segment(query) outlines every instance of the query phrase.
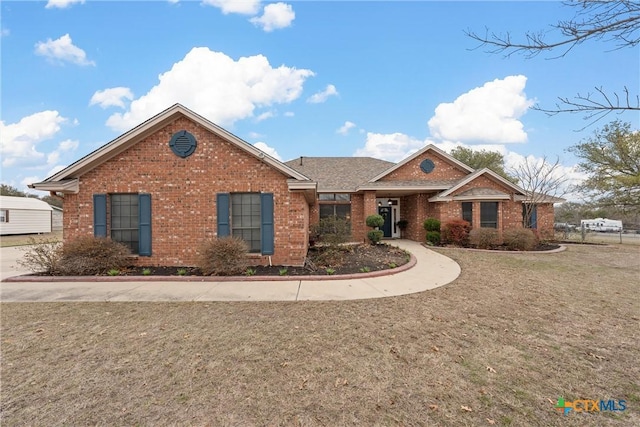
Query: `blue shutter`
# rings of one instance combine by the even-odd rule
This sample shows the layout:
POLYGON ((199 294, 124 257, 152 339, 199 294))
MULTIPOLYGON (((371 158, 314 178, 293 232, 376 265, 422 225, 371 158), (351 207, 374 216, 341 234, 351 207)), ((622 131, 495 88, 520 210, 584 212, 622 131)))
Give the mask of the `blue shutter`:
POLYGON ((261 196, 261 253, 264 255, 274 255, 274 202, 272 193, 263 193, 261 196))
POLYGON ((94 226, 94 236, 99 237, 107 237, 107 198, 106 194, 93 194, 94 226))
POLYGON ((230 235, 230 223, 229 219, 230 205, 230 197, 229 193, 217 193, 217 233, 218 237, 225 237, 230 235))
POLYGON ((138 254, 141 256, 152 256, 151 211, 151 194, 139 194, 139 249, 138 254))
POLYGON ((532 229, 537 229, 537 205, 533 205, 532 208, 531 213, 530 224, 532 229))

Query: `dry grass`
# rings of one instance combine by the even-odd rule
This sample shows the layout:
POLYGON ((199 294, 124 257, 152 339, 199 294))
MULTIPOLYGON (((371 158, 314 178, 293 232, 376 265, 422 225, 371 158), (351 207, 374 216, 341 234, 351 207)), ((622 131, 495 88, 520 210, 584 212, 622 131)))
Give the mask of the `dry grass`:
POLYGON ((38 241, 50 240, 54 239, 62 242, 62 231, 55 231, 50 233, 37 234, 25 235, 12 235, 2 236, 0 239, 0 247, 23 246, 31 244, 32 240, 38 241))
POLYGON ((486 253, 449 249, 438 250, 459 262, 463 271, 458 281, 434 291, 394 298, 344 302, 244 303, 2 303, 2 425, 404 425, 500 425, 529 426, 640 425, 640 367, 638 363, 640 334, 639 248, 634 246, 605 247, 585 245, 557 254, 486 253), (571 401, 578 398, 627 400, 625 413, 561 414, 552 408, 560 395, 571 401))

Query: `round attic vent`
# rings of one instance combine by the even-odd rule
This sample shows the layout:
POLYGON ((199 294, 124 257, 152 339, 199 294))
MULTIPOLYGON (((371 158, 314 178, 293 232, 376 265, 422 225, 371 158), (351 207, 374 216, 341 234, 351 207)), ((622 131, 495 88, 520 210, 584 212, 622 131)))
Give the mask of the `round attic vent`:
POLYGON ((169 143, 169 145, 174 153, 178 156, 184 158, 188 157, 196 150, 197 142, 194 136, 185 130, 181 130, 183 131, 176 132, 172 137, 169 143))
POLYGON ((434 162, 433 161, 429 159, 425 159, 420 163, 420 167, 423 172, 427 174, 432 172, 434 170, 435 166, 434 162))

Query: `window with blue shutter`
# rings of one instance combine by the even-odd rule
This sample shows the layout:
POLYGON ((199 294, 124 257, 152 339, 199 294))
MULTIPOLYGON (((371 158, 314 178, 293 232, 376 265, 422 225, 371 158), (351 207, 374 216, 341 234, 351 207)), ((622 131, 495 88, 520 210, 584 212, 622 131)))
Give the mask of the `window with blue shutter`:
POLYGON ((217 193, 217 233, 218 237, 225 237, 230 235, 230 223, 229 219, 230 215, 230 197, 229 193, 217 193))
POLYGON ((241 238, 246 242, 249 248, 249 252, 270 255, 274 255, 274 198, 272 193, 218 193, 217 198, 217 211, 218 237, 232 236, 241 238))
POLYGON ((139 197, 139 249, 138 254, 141 256, 151 256, 152 252, 151 216, 152 214, 151 205, 151 194, 139 194, 138 199, 139 197))
POLYGON ((107 198, 106 194, 96 194, 93 196, 94 230, 94 236, 99 237, 107 237, 107 198))

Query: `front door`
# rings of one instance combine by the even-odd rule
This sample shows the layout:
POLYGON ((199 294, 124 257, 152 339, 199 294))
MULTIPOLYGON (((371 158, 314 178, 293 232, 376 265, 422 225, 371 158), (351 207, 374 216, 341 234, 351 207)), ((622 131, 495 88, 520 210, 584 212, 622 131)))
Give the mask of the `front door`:
POLYGON ((382 207, 378 207, 378 214, 384 218, 384 223, 381 229, 384 233, 384 237, 391 238, 392 236, 392 218, 391 207, 380 206, 382 207))

